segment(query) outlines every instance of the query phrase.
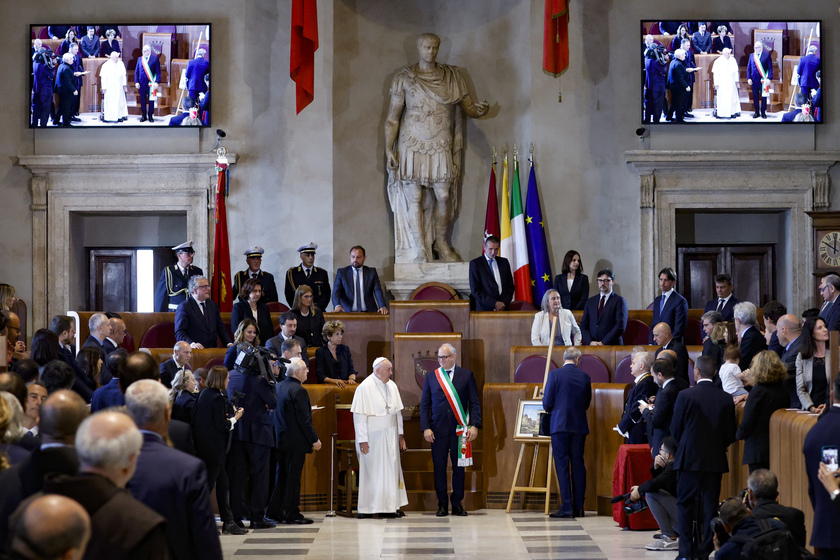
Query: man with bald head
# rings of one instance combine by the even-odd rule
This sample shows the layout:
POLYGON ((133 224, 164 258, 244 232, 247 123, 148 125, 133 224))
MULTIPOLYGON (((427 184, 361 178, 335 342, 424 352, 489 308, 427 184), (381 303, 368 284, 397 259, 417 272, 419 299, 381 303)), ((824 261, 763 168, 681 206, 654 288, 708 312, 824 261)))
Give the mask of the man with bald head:
POLYGON ((793 314, 786 314, 779 318, 776 323, 776 332, 779 342, 784 348, 781 358, 786 367, 788 376, 786 382, 791 401, 790 408, 798 408, 801 406, 796 387, 796 360, 800 350, 801 340, 800 336, 802 332, 802 324, 797 316, 793 314))
POLYGON ((14 354, 19 354, 27 351, 25 342, 18 340, 21 333, 19 316, 11 311, 7 310, 3 312, 6 316, 7 320, 6 326, 7 332, 7 339, 8 349, 14 354))
POLYGON ((110 332, 106 339, 104 346, 106 350, 106 354, 109 354, 118 348, 124 341, 126 334, 126 326, 123 320, 119 317, 109 317, 109 326, 110 332))
POLYGON ((677 360, 674 371, 674 377, 689 383, 688 370, 689 359, 687 351, 683 343, 673 338, 671 328, 667 323, 662 322, 653 327, 653 341, 661 347, 655 353, 657 359, 663 350, 671 350, 676 354, 677 360))
MULTIPOLYGON (((59 390, 48 396, 41 406, 39 424, 41 445, 25 460, 0 473, 0 519, 7 519, 23 500, 42 490, 45 474, 50 473, 76 474, 79 464, 76 451, 73 446, 77 429, 88 415, 86 404, 78 394, 69 390, 59 390)), ((8 524, 0 522, 0 542, 6 542, 8 524)))
POLYGON ((12 522, 14 526, 13 536, 8 546, 12 558, 23 560, 41 560, 45 559, 80 560, 85 554, 86 548, 91 536, 91 521, 89 515, 79 503, 66 497, 55 495, 41 496, 30 502, 21 511, 16 513, 12 522))
POLYGON ((45 492, 59 494, 78 501, 92 518, 92 539, 85 559, 168 559, 172 557, 165 530, 166 519, 124 491, 135 471, 143 439, 133 420, 123 412, 105 411, 90 416, 80 425, 75 438, 80 464, 79 474, 48 476, 43 487, 45 492))
POLYGON ((177 341, 173 349, 172 358, 160 364, 160 379, 163 384, 169 388, 178 373, 184 370, 192 371, 189 362, 192 355, 192 348, 188 342, 182 341, 177 341))

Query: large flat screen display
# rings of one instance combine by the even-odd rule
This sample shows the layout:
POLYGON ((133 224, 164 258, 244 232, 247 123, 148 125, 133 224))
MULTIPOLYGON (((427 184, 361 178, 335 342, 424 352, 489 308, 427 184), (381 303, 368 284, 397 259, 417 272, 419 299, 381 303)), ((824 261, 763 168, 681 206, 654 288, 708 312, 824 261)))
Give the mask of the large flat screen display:
POLYGON ((747 21, 645 20, 640 23, 641 93, 641 121, 646 124, 715 124, 726 123, 755 124, 780 123, 793 125, 825 122, 826 116, 822 106, 822 85, 826 82, 821 63, 821 21, 747 21))
POLYGON ((69 128, 203 126, 211 126, 210 86, 211 52, 209 23, 100 24, 32 24, 29 29, 29 95, 27 99, 30 128, 69 128))

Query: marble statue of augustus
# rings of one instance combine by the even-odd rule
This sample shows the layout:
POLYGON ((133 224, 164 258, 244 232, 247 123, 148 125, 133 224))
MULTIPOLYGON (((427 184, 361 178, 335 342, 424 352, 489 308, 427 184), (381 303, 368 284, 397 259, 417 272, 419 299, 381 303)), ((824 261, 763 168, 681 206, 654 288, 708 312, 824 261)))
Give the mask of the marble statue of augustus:
POLYGON ((462 260, 447 241, 448 230, 455 218, 463 139, 461 110, 473 119, 484 116, 489 109, 486 101, 474 102, 459 68, 436 62, 440 40, 435 34, 426 33, 419 36, 417 43, 420 62, 400 70, 393 79, 390 89, 390 106, 384 128, 387 164, 389 174, 388 189, 390 204, 395 216, 395 241, 398 263, 403 255, 411 262, 432 262, 434 249, 442 261, 455 262, 462 260))

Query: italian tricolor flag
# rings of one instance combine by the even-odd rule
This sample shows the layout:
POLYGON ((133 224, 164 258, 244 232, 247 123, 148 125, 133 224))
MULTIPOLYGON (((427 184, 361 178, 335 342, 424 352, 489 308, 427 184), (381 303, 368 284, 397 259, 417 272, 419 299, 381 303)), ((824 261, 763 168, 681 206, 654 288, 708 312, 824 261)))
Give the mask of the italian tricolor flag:
POLYGON ((512 184, 510 215, 510 231, 513 250, 510 258, 515 288, 514 300, 532 302, 532 292, 527 242, 520 186, 518 161, 514 155, 514 166, 512 184))

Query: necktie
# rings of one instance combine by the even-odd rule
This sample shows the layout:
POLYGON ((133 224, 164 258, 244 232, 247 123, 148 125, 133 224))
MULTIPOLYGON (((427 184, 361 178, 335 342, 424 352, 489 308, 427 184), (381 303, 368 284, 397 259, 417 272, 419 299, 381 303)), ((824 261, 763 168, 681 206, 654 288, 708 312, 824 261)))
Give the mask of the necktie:
POLYGON ((724 306, 724 299, 720 297, 719 302, 716 311, 721 312, 724 306))
POLYGON ((452 378, 454 370, 446 370, 447 375, 451 378, 450 379, 452 378))
POLYGON ((306 269, 305 274, 307 279, 310 278, 311 273, 311 269, 306 269))
POLYGON ((599 318, 601 314, 605 304, 606 298, 606 296, 602 295, 599 304, 597 312, 597 317, 599 318))
POLYGON ((661 297, 660 308, 660 314, 661 314, 664 308, 667 298, 668 297, 664 295, 661 297))
POLYGON ((203 315, 206 317, 206 313, 205 302, 201 301, 203 302, 199 302, 200 309, 203 315))
POLYGON ((353 311, 357 312, 361 311, 361 288, 359 272, 359 268, 354 268, 355 277, 354 284, 354 296, 353 311))
POLYGON ((494 277, 497 287, 499 295, 502 293, 502 286, 499 269, 495 259, 489 260, 490 267, 494 277))

